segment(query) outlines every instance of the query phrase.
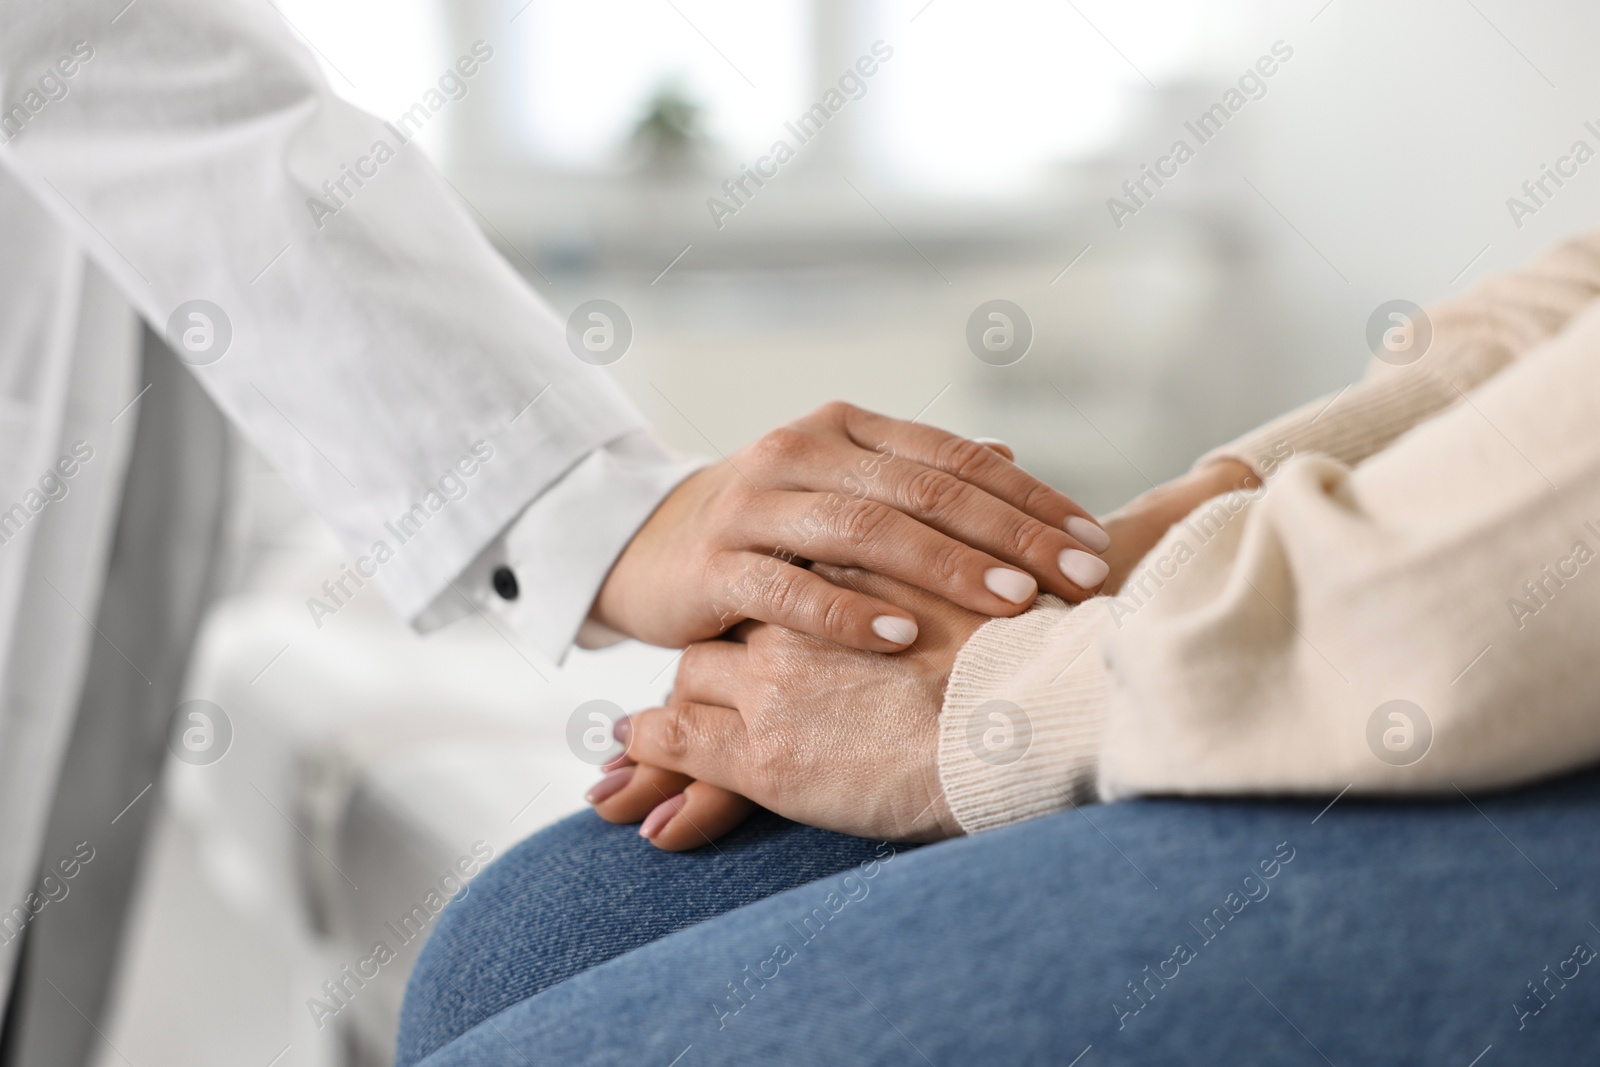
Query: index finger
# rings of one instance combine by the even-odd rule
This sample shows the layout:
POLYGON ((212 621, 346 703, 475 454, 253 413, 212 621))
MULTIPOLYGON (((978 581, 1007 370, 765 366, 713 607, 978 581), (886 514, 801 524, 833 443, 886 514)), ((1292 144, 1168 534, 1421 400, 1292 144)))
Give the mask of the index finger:
POLYGON ((853 407, 845 406, 844 426, 847 433, 859 446, 885 454, 887 463, 898 455, 944 471, 979 488, 1039 520, 1071 534, 1093 550, 1098 550, 1095 532, 1100 529, 1086 509, 1021 468, 989 446, 924 424, 908 422, 853 407))
POLYGON ((681 774, 735 791, 744 792, 746 733, 740 712, 732 709, 689 702, 680 702, 639 712, 617 721, 613 729, 615 738, 625 746, 628 753, 637 762, 681 774))

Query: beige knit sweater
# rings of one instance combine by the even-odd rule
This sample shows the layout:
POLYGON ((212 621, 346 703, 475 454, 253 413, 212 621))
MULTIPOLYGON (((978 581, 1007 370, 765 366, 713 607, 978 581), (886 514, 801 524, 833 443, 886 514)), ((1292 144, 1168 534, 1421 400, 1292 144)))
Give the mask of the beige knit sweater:
POLYGON ((1071 607, 1050 598, 1022 617, 990 621, 973 636, 956 661, 942 712, 939 763, 948 802, 963 829, 977 831, 1091 800, 1146 794, 1421 792, 1448 794, 1523 781, 1600 759, 1600 231, 1574 240, 1429 312, 1435 336, 1421 359, 1403 368, 1376 362, 1362 382, 1291 413, 1212 454, 1242 459, 1267 479, 1264 488, 1210 500, 1179 524, 1142 560, 1120 594, 1071 607))

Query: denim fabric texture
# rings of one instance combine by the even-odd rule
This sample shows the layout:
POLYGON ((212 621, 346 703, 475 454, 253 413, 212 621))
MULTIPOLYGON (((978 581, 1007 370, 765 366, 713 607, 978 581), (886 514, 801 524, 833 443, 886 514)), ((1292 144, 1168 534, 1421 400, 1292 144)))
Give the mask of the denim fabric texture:
POLYGON ((474 880, 469 892, 448 906, 419 959, 406 996, 398 1044, 397 1067, 407 1067, 483 1020, 571 976, 680 929, 872 859, 880 843, 801 826, 763 810, 716 844, 686 854, 661 852, 639 837, 636 826, 612 826, 588 811, 574 815, 518 844, 474 880))
MULTIPOLYGON (((1338 1064, 1578 1065, 1600 1060, 1600 774, 1591 772, 1511 793, 1433 802, 1277 802, 1152 800, 1083 808, 895 855, 872 872, 836 873, 681 930, 574 975, 472 1027, 422 1060, 424 1067, 483 1067, 510 1064, 1032 1064, 1131 1065, 1338 1064)), ((490 870, 465 904, 491 913, 498 893, 528 903, 569 899, 568 910, 522 923, 539 941, 479 924, 476 944, 453 922, 412 984, 412 1006, 461 1000, 434 976, 482 968, 489 982, 571 956, 575 940, 613 936, 619 917, 599 915, 567 881, 636 885, 629 908, 669 927, 668 915, 726 898, 726 882, 756 873, 710 851, 686 856, 672 879, 651 879, 662 857, 584 843, 597 826, 575 821, 533 839, 490 870), (584 856, 631 872, 584 868, 584 856)), ((791 851, 781 829, 773 856, 791 851)))

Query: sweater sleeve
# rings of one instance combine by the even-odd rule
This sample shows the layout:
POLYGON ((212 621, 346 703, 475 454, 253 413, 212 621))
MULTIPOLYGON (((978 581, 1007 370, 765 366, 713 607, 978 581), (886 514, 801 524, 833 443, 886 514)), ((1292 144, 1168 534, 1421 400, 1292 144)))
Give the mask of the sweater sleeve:
POLYGON ((1096 641, 1110 598, 1094 598, 1074 608, 1053 597, 1043 597, 1031 611, 1015 618, 991 620, 978 630, 959 654, 947 691, 940 722, 939 763, 945 797, 962 830, 972 833, 1094 799, 1097 755, 1101 745, 1109 679, 1096 641))
MULTIPOLYGON (((941 779, 956 820, 970 832, 1085 801, 1154 793, 1289 792, 1430 792, 1509 784, 1600 758, 1600 726, 1587 647, 1600 615, 1600 488, 1600 442, 1590 425, 1600 401, 1600 305, 1555 327, 1551 300, 1531 300, 1525 313, 1495 312, 1535 340, 1492 357, 1464 344, 1451 364, 1478 387, 1451 387, 1456 403, 1432 417, 1360 432, 1389 437, 1377 454, 1367 453, 1353 422, 1342 438, 1357 454, 1306 448, 1263 487, 1210 500, 1169 531, 1114 598, 1097 598, 1073 609, 1052 601, 1021 617, 988 622, 962 649, 946 695, 940 746, 941 779), (981 743, 987 722, 1025 723, 1027 736, 998 757, 981 743), (1504 370, 1480 372, 1491 357, 1504 370)), ((1567 245, 1586 267, 1593 256, 1567 245)))
POLYGON ((1266 478, 1292 456, 1315 452, 1354 466, 1383 449, 1409 429, 1457 402, 1462 394, 1502 370, 1522 354, 1562 330, 1586 305, 1600 296, 1600 233, 1599 229, 1556 245, 1525 265, 1485 279, 1463 296, 1436 304, 1425 312, 1431 340, 1416 361, 1399 366, 1375 358, 1362 380, 1334 394, 1318 398, 1202 456, 1197 465, 1224 458, 1238 459, 1266 478))

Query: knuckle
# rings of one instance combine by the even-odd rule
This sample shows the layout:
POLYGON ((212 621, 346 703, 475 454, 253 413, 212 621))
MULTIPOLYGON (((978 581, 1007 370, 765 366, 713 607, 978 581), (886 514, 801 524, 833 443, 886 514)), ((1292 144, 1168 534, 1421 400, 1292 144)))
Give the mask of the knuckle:
POLYGON ((751 447, 755 460, 766 469, 786 468, 803 456, 809 447, 809 440, 804 431, 791 425, 776 428, 763 435, 751 447))
POLYGON ((660 721, 659 742, 663 752, 672 758, 683 758, 689 754, 694 737, 696 722, 693 706, 685 703, 675 703, 665 709, 660 721))
POLYGON ((770 609, 777 619, 790 619, 802 615, 807 600, 805 574, 793 568, 784 568, 770 579, 766 588, 766 597, 770 609))
POLYGON ((947 587, 956 585, 965 568, 970 550, 962 543, 947 539, 935 549, 929 563, 929 570, 932 577, 936 582, 947 587))
POLYGON ((1043 547, 1048 547, 1046 543, 1057 534, 1043 523, 1029 516, 1018 522, 1011 536, 1011 545, 1017 559, 1027 558, 1043 547))
POLYGON ((959 478, 965 479, 981 471, 991 468, 998 458, 996 454, 985 446, 965 438, 952 437, 940 444, 936 450, 937 465, 959 478))
POLYGON ((823 632, 831 638, 838 638, 855 632, 860 620, 860 598, 854 594, 841 590, 829 597, 821 613, 821 627, 823 632))
POLYGON ((907 503, 914 513, 921 515, 945 514, 958 507, 968 495, 969 486, 946 472, 932 468, 925 468, 909 478, 905 490, 907 503))
POLYGON ((838 534, 843 541, 857 545, 868 545, 874 543, 884 528, 892 519, 895 513, 893 509, 876 501, 856 500, 842 507, 838 517, 838 534))
POLYGON ((1055 513, 1058 509, 1056 492, 1044 483, 1030 479, 1031 484, 1025 492, 1022 503, 1022 509, 1031 515, 1049 515, 1055 513))
POLYGON ((821 405, 813 414, 818 418, 831 424, 837 424, 841 423, 852 415, 855 409, 851 404, 841 400, 832 400, 821 405))

